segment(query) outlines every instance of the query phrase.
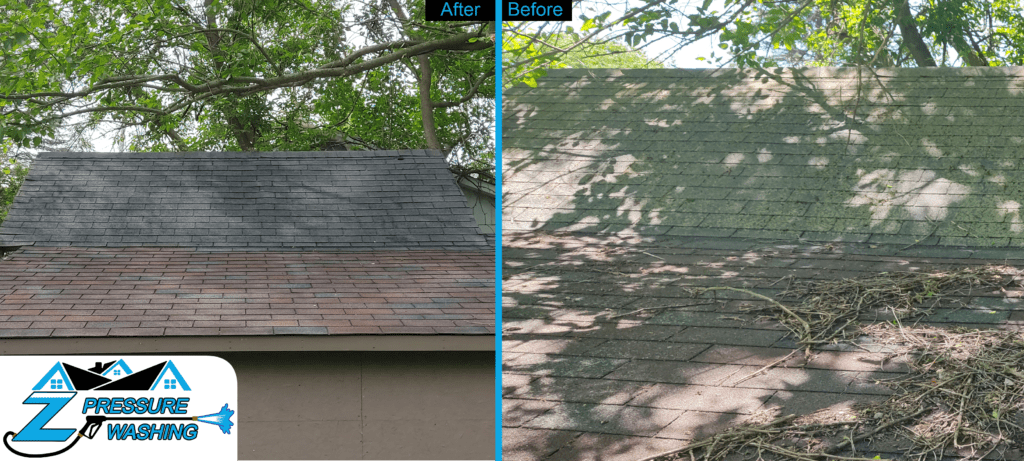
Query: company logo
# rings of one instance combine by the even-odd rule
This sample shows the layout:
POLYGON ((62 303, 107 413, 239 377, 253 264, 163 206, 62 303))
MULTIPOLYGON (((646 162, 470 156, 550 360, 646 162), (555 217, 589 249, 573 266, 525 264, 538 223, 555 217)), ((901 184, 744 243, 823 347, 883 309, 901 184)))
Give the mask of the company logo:
POLYGON ((143 456, 149 459, 178 459, 191 454, 206 459, 235 459, 237 454, 237 431, 233 432, 237 393, 234 371, 228 363, 216 357, 194 357, 184 356, 167 358, 138 356, 123 358, 99 357, 0 357, 0 365, 7 376, 0 381, 0 414, 5 415, 2 423, 12 425, 3 436, 4 451, 0 451, 0 459, 63 457, 78 459, 136 459, 143 456))

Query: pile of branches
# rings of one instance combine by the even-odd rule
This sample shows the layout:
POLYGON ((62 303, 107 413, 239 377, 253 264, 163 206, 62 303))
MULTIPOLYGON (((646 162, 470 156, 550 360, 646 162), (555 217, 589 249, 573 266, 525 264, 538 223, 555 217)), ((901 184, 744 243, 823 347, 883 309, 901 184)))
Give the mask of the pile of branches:
POLYGON ((787 289, 782 296, 801 301, 791 306, 746 289, 718 287, 691 290, 694 295, 717 290, 739 291, 769 301, 768 311, 795 334, 800 344, 810 350, 815 346, 849 340, 864 335, 897 351, 892 355, 912 357, 909 373, 887 384, 896 392, 883 404, 858 408, 855 420, 818 422, 814 415, 797 419, 793 414, 764 424, 746 424, 646 460, 679 460, 703 461, 761 459, 812 461, 830 459, 865 460, 882 458, 858 456, 858 443, 884 436, 909 440, 913 445, 905 454, 908 459, 940 459, 949 454, 980 459, 995 451, 1024 447, 1024 334, 1001 330, 970 330, 904 325, 903 320, 919 318, 931 312, 944 297, 970 295, 974 289, 999 289, 1021 279, 1014 268, 990 266, 932 273, 885 273, 866 278, 812 282, 787 289), (861 326, 860 322, 886 312, 894 321, 861 326))
POLYGON ((921 416, 925 412, 918 412, 876 425, 865 425, 864 421, 802 422, 794 415, 782 417, 765 424, 736 426, 717 435, 694 442, 681 449, 671 451, 647 458, 643 461, 689 460, 693 461, 746 460, 752 459, 763 460, 776 459, 780 460, 813 461, 825 459, 838 459, 848 461, 873 461, 881 458, 857 457, 856 444, 921 416), (852 451, 850 456, 834 455, 847 451, 852 451))
POLYGON ((933 455, 939 460, 949 448, 961 455, 984 457, 991 451, 1024 443, 1024 351, 1024 334, 1001 330, 951 331, 935 327, 896 328, 879 325, 870 329, 872 336, 891 344, 902 343, 914 356, 910 374, 889 384, 897 390, 885 406, 889 408, 912 409, 923 414, 913 425, 901 427, 902 435, 913 441, 917 452, 933 455))
POLYGON ((943 298, 969 295, 975 289, 1004 287, 1013 282, 1014 268, 987 266, 934 273, 912 272, 882 273, 873 277, 800 283, 782 292, 780 298, 798 300, 799 304, 787 305, 769 297, 749 290, 731 287, 694 288, 689 292, 696 297, 706 292, 726 290, 740 292, 768 301, 769 306, 748 309, 752 311, 768 314, 786 326, 797 337, 797 342, 809 350, 816 346, 831 344, 858 336, 858 320, 888 314, 896 323, 929 315, 943 298))

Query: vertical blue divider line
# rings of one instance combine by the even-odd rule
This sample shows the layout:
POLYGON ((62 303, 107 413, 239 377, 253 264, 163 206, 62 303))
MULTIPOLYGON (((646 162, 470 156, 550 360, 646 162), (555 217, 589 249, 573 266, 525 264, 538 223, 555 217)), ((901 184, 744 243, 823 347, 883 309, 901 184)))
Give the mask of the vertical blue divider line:
POLYGON ((501 395, 502 385, 501 381, 502 373, 502 236, 502 85, 502 49, 503 45, 502 36, 503 29, 502 14, 502 0, 495 0, 495 107, 495 233, 496 246, 495 251, 495 407, 495 461, 502 461, 502 402, 501 395))

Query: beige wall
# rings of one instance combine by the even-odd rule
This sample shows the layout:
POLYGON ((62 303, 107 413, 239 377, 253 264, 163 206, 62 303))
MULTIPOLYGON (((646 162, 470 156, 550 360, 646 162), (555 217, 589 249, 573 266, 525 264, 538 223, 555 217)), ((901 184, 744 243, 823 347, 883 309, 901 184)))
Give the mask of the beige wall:
POLYGON ((239 388, 238 415, 239 459, 494 459, 494 352, 240 352, 235 353, 213 353, 232 363, 238 378, 239 388))
POLYGON ((482 232, 489 234, 496 234, 495 206, 495 198, 493 194, 485 194, 475 189, 474 187, 460 183, 460 188, 467 199, 467 204, 473 212, 476 221, 482 232))

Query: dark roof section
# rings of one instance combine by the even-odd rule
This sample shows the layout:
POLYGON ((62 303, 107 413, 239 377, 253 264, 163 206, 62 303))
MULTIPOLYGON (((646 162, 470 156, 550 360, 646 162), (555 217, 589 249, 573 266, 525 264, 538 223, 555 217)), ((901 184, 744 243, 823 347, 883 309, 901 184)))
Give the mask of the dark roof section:
POLYGON ((0 339, 16 337, 101 337, 341 335, 411 334, 416 335, 493 335, 495 331, 495 281, 494 251, 413 251, 203 252, 188 248, 77 248, 21 247, 0 264, 0 339))
POLYGON ((1024 133, 1024 67, 992 68, 864 69, 848 68, 716 70, 551 70, 534 88, 519 86, 505 92, 503 111, 504 231, 544 230, 597 234, 667 235, 861 241, 872 243, 1007 246, 1024 246, 1024 133))
POLYGON ((464 197, 442 157, 434 151, 212 153, 42 153, 35 162, 0 232, 0 244, 92 247, 159 246, 259 250, 330 248, 357 250, 406 249, 476 249, 487 247, 464 197))

